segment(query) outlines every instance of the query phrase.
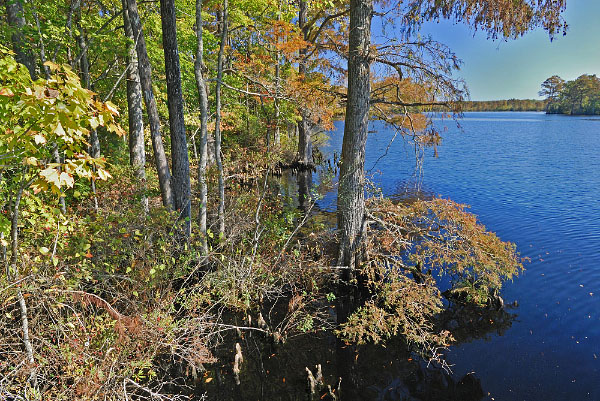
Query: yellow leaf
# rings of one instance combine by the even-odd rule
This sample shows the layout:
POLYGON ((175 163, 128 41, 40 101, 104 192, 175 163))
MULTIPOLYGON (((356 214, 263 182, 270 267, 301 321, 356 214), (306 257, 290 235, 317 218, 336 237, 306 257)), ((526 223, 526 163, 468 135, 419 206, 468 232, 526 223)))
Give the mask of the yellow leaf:
POLYGON ((37 134, 34 136, 34 140, 36 144, 42 144, 46 143, 46 140, 43 135, 37 134))
POLYGON ((35 85, 34 88, 34 96, 39 100, 43 99, 45 96, 45 87, 37 85, 35 85))
POLYGON ((59 65, 54 63, 50 61, 47 61, 43 64, 53 70, 57 70, 59 67, 59 65))
POLYGON ((61 172, 60 177, 60 183, 65 185, 69 188, 73 187, 74 183, 74 178, 69 174, 65 172, 61 172))
POLYGON ((105 104, 106 108, 114 115, 118 116, 119 114, 117 107, 111 102, 109 101, 108 100, 105 104))
POLYGON ((45 180, 47 182, 54 185, 59 188, 60 188, 60 179, 58 170, 50 167, 41 171, 40 174, 45 180))
POLYGON ((37 159, 34 157, 28 157, 24 159, 24 163, 25 165, 29 165, 33 166, 37 165, 37 159))
POLYGON ((100 123, 97 117, 93 117, 89 119, 90 126, 93 128, 91 129, 96 129, 100 124, 100 123))
POLYGON ((47 189, 48 187, 45 181, 44 181, 40 179, 33 183, 31 187, 31 188, 33 191, 35 195, 36 195, 42 191, 47 189))
POLYGON ((14 95, 14 94, 10 88, 0 88, 0 96, 13 97, 14 95))
POLYGON ((62 137, 66 135, 66 134, 61 124, 62 123, 58 123, 58 124, 54 131, 57 135, 62 137))
POLYGON ((112 178, 111 174, 107 171, 103 169, 99 168, 97 171, 100 179, 103 180, 107 180, 108 178, 112 178))
POLYGON ((214 378, 209 378, 205 379, 206 384, 207 383, 210 383, 213 379, 214 378))

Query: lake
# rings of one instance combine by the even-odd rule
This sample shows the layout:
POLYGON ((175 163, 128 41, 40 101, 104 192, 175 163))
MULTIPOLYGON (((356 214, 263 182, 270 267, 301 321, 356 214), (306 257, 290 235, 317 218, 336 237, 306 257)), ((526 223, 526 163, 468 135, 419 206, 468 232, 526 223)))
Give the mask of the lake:
MULTIPOLYGON (((380 123, 373 123, 367 144, 366 167, 375 183, 381 187, 385 195, 401 197, 420 181, 421 191, 468 204, 484 225, 503 239, 515 243, 521 255, 531 259, 522 275, 505 285, 502 295, 507 304, 518 300, 518 307, 511 310, 517 318, 502 335, 490 334, 485 338, 451 347, 447 357, 456 376, 460 377, 469 372, 475 372, 489 400, 600 400, 600 153, 600 117, 577 117, 517 112, 465 113, 459 128, 453 120, 437 118, 433 121, 444 139, 435 158, 433 149, 427 149, 420 179, 416 181, 414 148, 398 137, 390 144, 393 132, 380 123)), ((322 149, 328 157, 334 152, 340 153, 344 122, 338 122, 327 147, 322 149)), ((321 209, 335 209, 335 194, 330 193, 318 202, 321 209)))

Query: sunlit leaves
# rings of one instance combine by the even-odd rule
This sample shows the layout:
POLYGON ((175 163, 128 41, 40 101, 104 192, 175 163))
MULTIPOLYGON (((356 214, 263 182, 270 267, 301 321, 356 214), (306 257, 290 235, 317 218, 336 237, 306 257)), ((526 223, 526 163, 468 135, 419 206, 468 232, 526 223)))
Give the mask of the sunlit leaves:
POLYGON ((436 357, 438 348, 446 347, 453 339, 449 332, 435 330, 434 316, 442 310, 442 293, 460 293, 463 302, 481 306, 490 300, 505 281, 522 271, 522 264, 513 244, 504 242, 478 222, 476 216, 466 211, 466 206, 444 199, 435 198, 431 200, 419 200, 395 204, 388 200, 372 199, 369 204, 368 220, 370 224, 366 247, 368 256, 361 270, 373 297, 352 315, 339 332, 343 337, 354 342, 378 342, 400 333, 423 354, 428 357, 436 357))
POLYGON ((429 270, 440 275, 451 277, 451 289, 463 288, 468 284, 470 294, 474 302, 485 303, 493 290, 499 289, 505 280, 511 279, 521 271, 523 266, 514 244, 500 240, 495 233, 487 231, 486 227, 479 223, 476 216, 468 212, 466 206, 446 199, 435 198, 429 201, 416 201, 406 205, 395 205, 390 202, 381 202, 373 214, 383 222, 387 222, 384 233, 397 236, 392 242, 385 242, 386 235, 381 235, 382 241, 377 240, 377 245, 385 253, 403 253, 406 257, 405 262, 411 262, 413 266, 419 266, 419 271, 425 272, 429 270), (390 231, 391 227, 401 228, 400 231, 390 231))
POLYGON ((549 101, 548 112, 552 113, 575 114, 586 114, 591 115, 600 113, 600 79, 595 75, 583 74, 574 80, 566 82, 560 78, 556 76, 547 79, 542 85, 542 90, 539 94, 547 97, 549 101))
POLYGON ((45 63, 54 75, 48 80, 31 80, 27 71, 23 66, 16 63, 9 50, 0 46, 0 80, 3 86, 0 95, 0 119, 2 126, 0 133, 0 152, 9 160, 8 165, 15 173, 22 167, 27 168, 21 172, 34 179, 32 185, 35 193, 49 190, 59 195, 63 189, 73 188, 76 177, 105 179, 110 176, 105 170, 105 159, 95 159, 87 154, 87 138, 91 129, 105 126, 108 130, 123 135, 123 131, 114 121, 114 117, 118 116, 118 111, 112 103, 104 103, 96 99, 94 94, 82 87, 76 74, 67 67, 60 66, 50 62, 45 63), (54 148, 63 157, 59 164, 53 157, 54 148))

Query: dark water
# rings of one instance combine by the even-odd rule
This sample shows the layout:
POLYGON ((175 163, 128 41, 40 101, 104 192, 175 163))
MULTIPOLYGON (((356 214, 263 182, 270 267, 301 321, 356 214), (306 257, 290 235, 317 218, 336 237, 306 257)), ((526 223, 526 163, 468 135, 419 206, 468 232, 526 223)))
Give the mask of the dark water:
MULTIPOLYGON (((476 340, 450 348, 448 358, 457 377, 473 371, 480 379, 488 400, 600 400, 600 154, 600 118, 551 116, 540 113, 508 113, 466 113, 459 129, 454 121, 437 119, 435 123, 444 138, 436 159, 431 148, 426 151, 421 182, 424 191, 471 205, 471 209, 489 229, 504 239, 516 243, 522 255, 531 258, 524 274, 505 286, 503 296, 507 302, 518 301, 515 322, 501 335, 490 335, 486 340, 476 340)), ((389 196, 400 195, 414 186, 415 164, 414 150, 399 137, 390 145, 393 133, 380 123, 374 123, 367 145, 366 169, 371 169, 372 179, 389 196), (378 161, 388 148, 387 155, 378 161)), ((339 123, 324 153, 340 152, 344 124, 339 123)), ((322 209, 335 209, 335 194, 330 193, 318 202, 322 209)))

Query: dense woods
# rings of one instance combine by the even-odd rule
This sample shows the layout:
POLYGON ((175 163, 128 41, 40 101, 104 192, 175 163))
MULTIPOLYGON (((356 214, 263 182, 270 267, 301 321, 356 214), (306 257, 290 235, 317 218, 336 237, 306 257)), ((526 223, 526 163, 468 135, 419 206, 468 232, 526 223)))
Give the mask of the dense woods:
POLYGON ((600 114, 600 79, 595 75, 584 74, 572 81, 566 81, 555 75, 545 80, 541 85, 540 96, 546 97, 547 105, 546 111, 550 114, 591 115, 595 115, 600 114))
MULTIPOLYGON (((390 5, 369 0, 284 2, 269 0, 191 1, 81 0, 33 1, 3 0, 0 55, 0 228, 3 271, 0 281, 0 399, 137 399, 189 399, 198 394, 214 399, 222 390, 245 382, 244 356, 258 332, 263 343, 280 344, 299 336, 323 332, 354 345, 400 337, 405 347, 425 360, 444 366, 443 350, 455 340, 452 332, 439 324, 441 314, 453 305, 501 309, 501 284, 523 268, 515 247, 487 231, 464 206, 445 199, 422 199, 399 204, 380 198, 364 177, 364 156, 369 120, 382 120, 417 148, 439 145, 440 135, 419 108, 441 107, 453 114, 467 95, 465 84, 454 76, 461 62, 448 46, 418 32, 422 21, 449 18, 485 31, 492 37, 516 38, 538 25, 554 35, 564 30, 564 1, 543 2, 490 0, 462 1, 406 0, 383 14, 378 9, 390 5), (306 175, 320 163, 318 147, 339 115, 346 119, 338 182, 337 225, 317 212, 316 190, 306 175), (278 193, 277 174, 288 167, 296 170, 303 195, 299 209, 278 193), (399 31, 386 39, 371 37, 373 18, 382 16, 399 31), (217 353, 224 344, 235 353, 217 353), (216 381, 206 372, 216 365, 216 381)), ((309 387, 309 397, 338 399, 342 387, 325 386, 309 387)), ((335 182, 335 166, 322 166, 324 186, 335 182)), ((588 96, 571 111, 589 107, 588 96)))

